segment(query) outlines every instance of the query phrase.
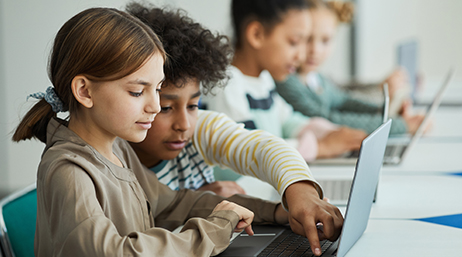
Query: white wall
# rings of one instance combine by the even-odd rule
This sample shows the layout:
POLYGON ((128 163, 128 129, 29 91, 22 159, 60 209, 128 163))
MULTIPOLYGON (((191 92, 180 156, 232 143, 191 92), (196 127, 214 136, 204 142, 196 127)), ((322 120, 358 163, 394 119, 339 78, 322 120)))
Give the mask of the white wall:
POLYGON ((8 148, 6 147, 7 137, 7 127, 5 123, 6 119, 6 94, 5 81, 5 76, 4 72, 5 68, 3 40, 4 36, 2 32, 4 27, 3 3, 4 2, 0 1, 0 198, 3 193, 1 189, 5 189, 8 184, 8 175, 7 171, 8 167, 8 148))
MULTIPOLYGON (((358 0, 358 48, 359 52, 358 59, 358 74, 360 79, 367 81, 381 79, 388 72, 392 70, 396 62, 396 52, 395 48, 399 42, 410 39, 417 39, 419 43, 419 66, 421 72, 428 83, 439 82, 451 66, 455 66, 460 72, 462 68, 462 34, 459 30, 462 26, 462 17, 460 13, 462 6, 462 1, 456 0, 389 0, 385 1, 377 0, 358 0)), ((456 75, 456 81, 461 81, 461 75, 456 75)), ((454 86, 460 86, 459 82, 454 86)))

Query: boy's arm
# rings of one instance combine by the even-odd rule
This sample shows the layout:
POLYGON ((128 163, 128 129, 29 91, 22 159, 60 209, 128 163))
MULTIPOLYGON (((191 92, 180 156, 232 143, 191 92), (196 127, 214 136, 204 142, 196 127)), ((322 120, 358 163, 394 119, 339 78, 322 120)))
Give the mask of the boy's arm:
POLYGON ((295 148, 291 147, 282 139, 262 130, 248 130, 244 129, 242 124, 238 124, 227 117, 226 115, 210 111, 200 111, 198 117, 193 142, 206 162, 211 165, 218 165, 230 168, 241 174, 256 177, 271 184, 282 196, 288 186, 298 181, 311 181, 322 199, 322 189, 314 179, 305 161, 295 148))

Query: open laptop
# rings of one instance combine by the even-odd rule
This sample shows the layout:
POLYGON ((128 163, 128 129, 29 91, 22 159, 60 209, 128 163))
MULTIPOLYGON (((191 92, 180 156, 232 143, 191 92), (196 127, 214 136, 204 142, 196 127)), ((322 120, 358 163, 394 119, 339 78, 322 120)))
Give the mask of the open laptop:
MULTIPOLYGON (((317 159, 310 162, 308 163, 311 165, 354 165, 356 162, 359 155, 359 150, 357 151, 349 152, 342 155, 338 157, 333 158, 317 159)), ((384 102, 383 107, 383 123, 385 123, 389 118, 389 109, 390 101, 388 84, 384 82, 383 89, 384 102)), ((346 192, 349 192, 349 188, 351 185, 351 180, 348 184, 348 191, 346 192)), ((341 185, 336 185, 336 187, 341 187, 341 185)))
POLYGON ((419 45, 417 40, 413 39, 415 40, 410 40, 399 43, 396 49, 397 51, 397 66, 405 68, 408 76, 409 82, 411 89, 411 96, 414 101, 417 90, 418 74, 418 49, 419 45))
MULTIPOLYGON (((413 135, 402 135, 392 136, 389 138, 387 147, 384 158, 384 164, 389 165, 396 165, 402 163, 412 148, 422 136, 439 106, 442 100, 444 92, 445 92, 454 76, 454 69, 450 69, 433 100, 431 105, 427 109, 424 119, 417 130, 413 135)), ((326 159, 320 159, 309 163, 312 165, 352 165, 356 162, 359 152, 355 151, 343 155, 339 157, 326 159)), ((388 120, 388 112, 389 100, 387 87, 384 85, 384 92, 385 102, 383 115, 385 120, 388 120)))
POLYGON ((403 161, 410 151, 410 149, 414 147, 417 142, 423 135, 425 131, 436 111, 440 105, 444 94, 454 76, 454 69, 450 69, 446 77, 434 98, 431 105, 427 109, 424 119, 416 131, 412 136, 394 136, 390 137, 386 148, 384 160, 384 164, 399 164, 403 161))
MULTIPOLYGON (((385 149, 391 125, 391 120, 389 120, 364 139, 361 146, 360 153, 356 167, 347 207, 343 226, 341 234, 338 240, 334 242, 325 241, 321 242, 322 246, 323 256, 332 256, 343 257, 362 235, 367 226, 375 192, 378 181, 385 149)), ((311 251, 308 241, 305 237, 298 236, 287 227, 283 226, 253 226, 255 236, 249 236, 244 232, 235 237, 228 248, 218 256, 279 256, 278 253, 282 256, 308 256, 311 251), (286 253, 289 249, 292 253, 286 253)))

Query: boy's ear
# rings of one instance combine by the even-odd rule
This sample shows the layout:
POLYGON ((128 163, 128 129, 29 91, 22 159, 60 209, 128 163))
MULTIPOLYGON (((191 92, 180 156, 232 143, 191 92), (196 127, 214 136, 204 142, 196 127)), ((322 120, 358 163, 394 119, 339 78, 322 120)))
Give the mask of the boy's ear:
POLYGON ((257 49, 261 47, 265 38, 265 29, 263 25, 259 22, 257 21, 253 21, 248 24, 248 25, 245 31, 245 35, 250 46, 257 49))
POLYGON ((72 92, 76 100, 85 107, 90 109, 93 105, 93 100, 91 96, 90 89, 91 82, 84 76, 82 75, 78 75, 72 80, 71 84, 72 92))

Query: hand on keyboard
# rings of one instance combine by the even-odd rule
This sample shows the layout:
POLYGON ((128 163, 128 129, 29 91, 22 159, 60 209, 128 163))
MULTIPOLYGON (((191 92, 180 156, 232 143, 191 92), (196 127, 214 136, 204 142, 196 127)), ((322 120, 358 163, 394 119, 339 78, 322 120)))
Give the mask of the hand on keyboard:
POLYGON ((292 230, 298 234, 307 237, 312 249, 313 253, 318 256, 321 255, 321 249, 320 240, 327 239, 331 241, 335 241, 339 237, 343 223, 343 217, 338 208, 319 198, 318 194, 312 183, 307 181, 301 181, 293 184, 286 189, 285 196, 289 210, 289 222, 292 230), (323 230, 318 230, 317 225, 320 221, 323 225, 323 230))

